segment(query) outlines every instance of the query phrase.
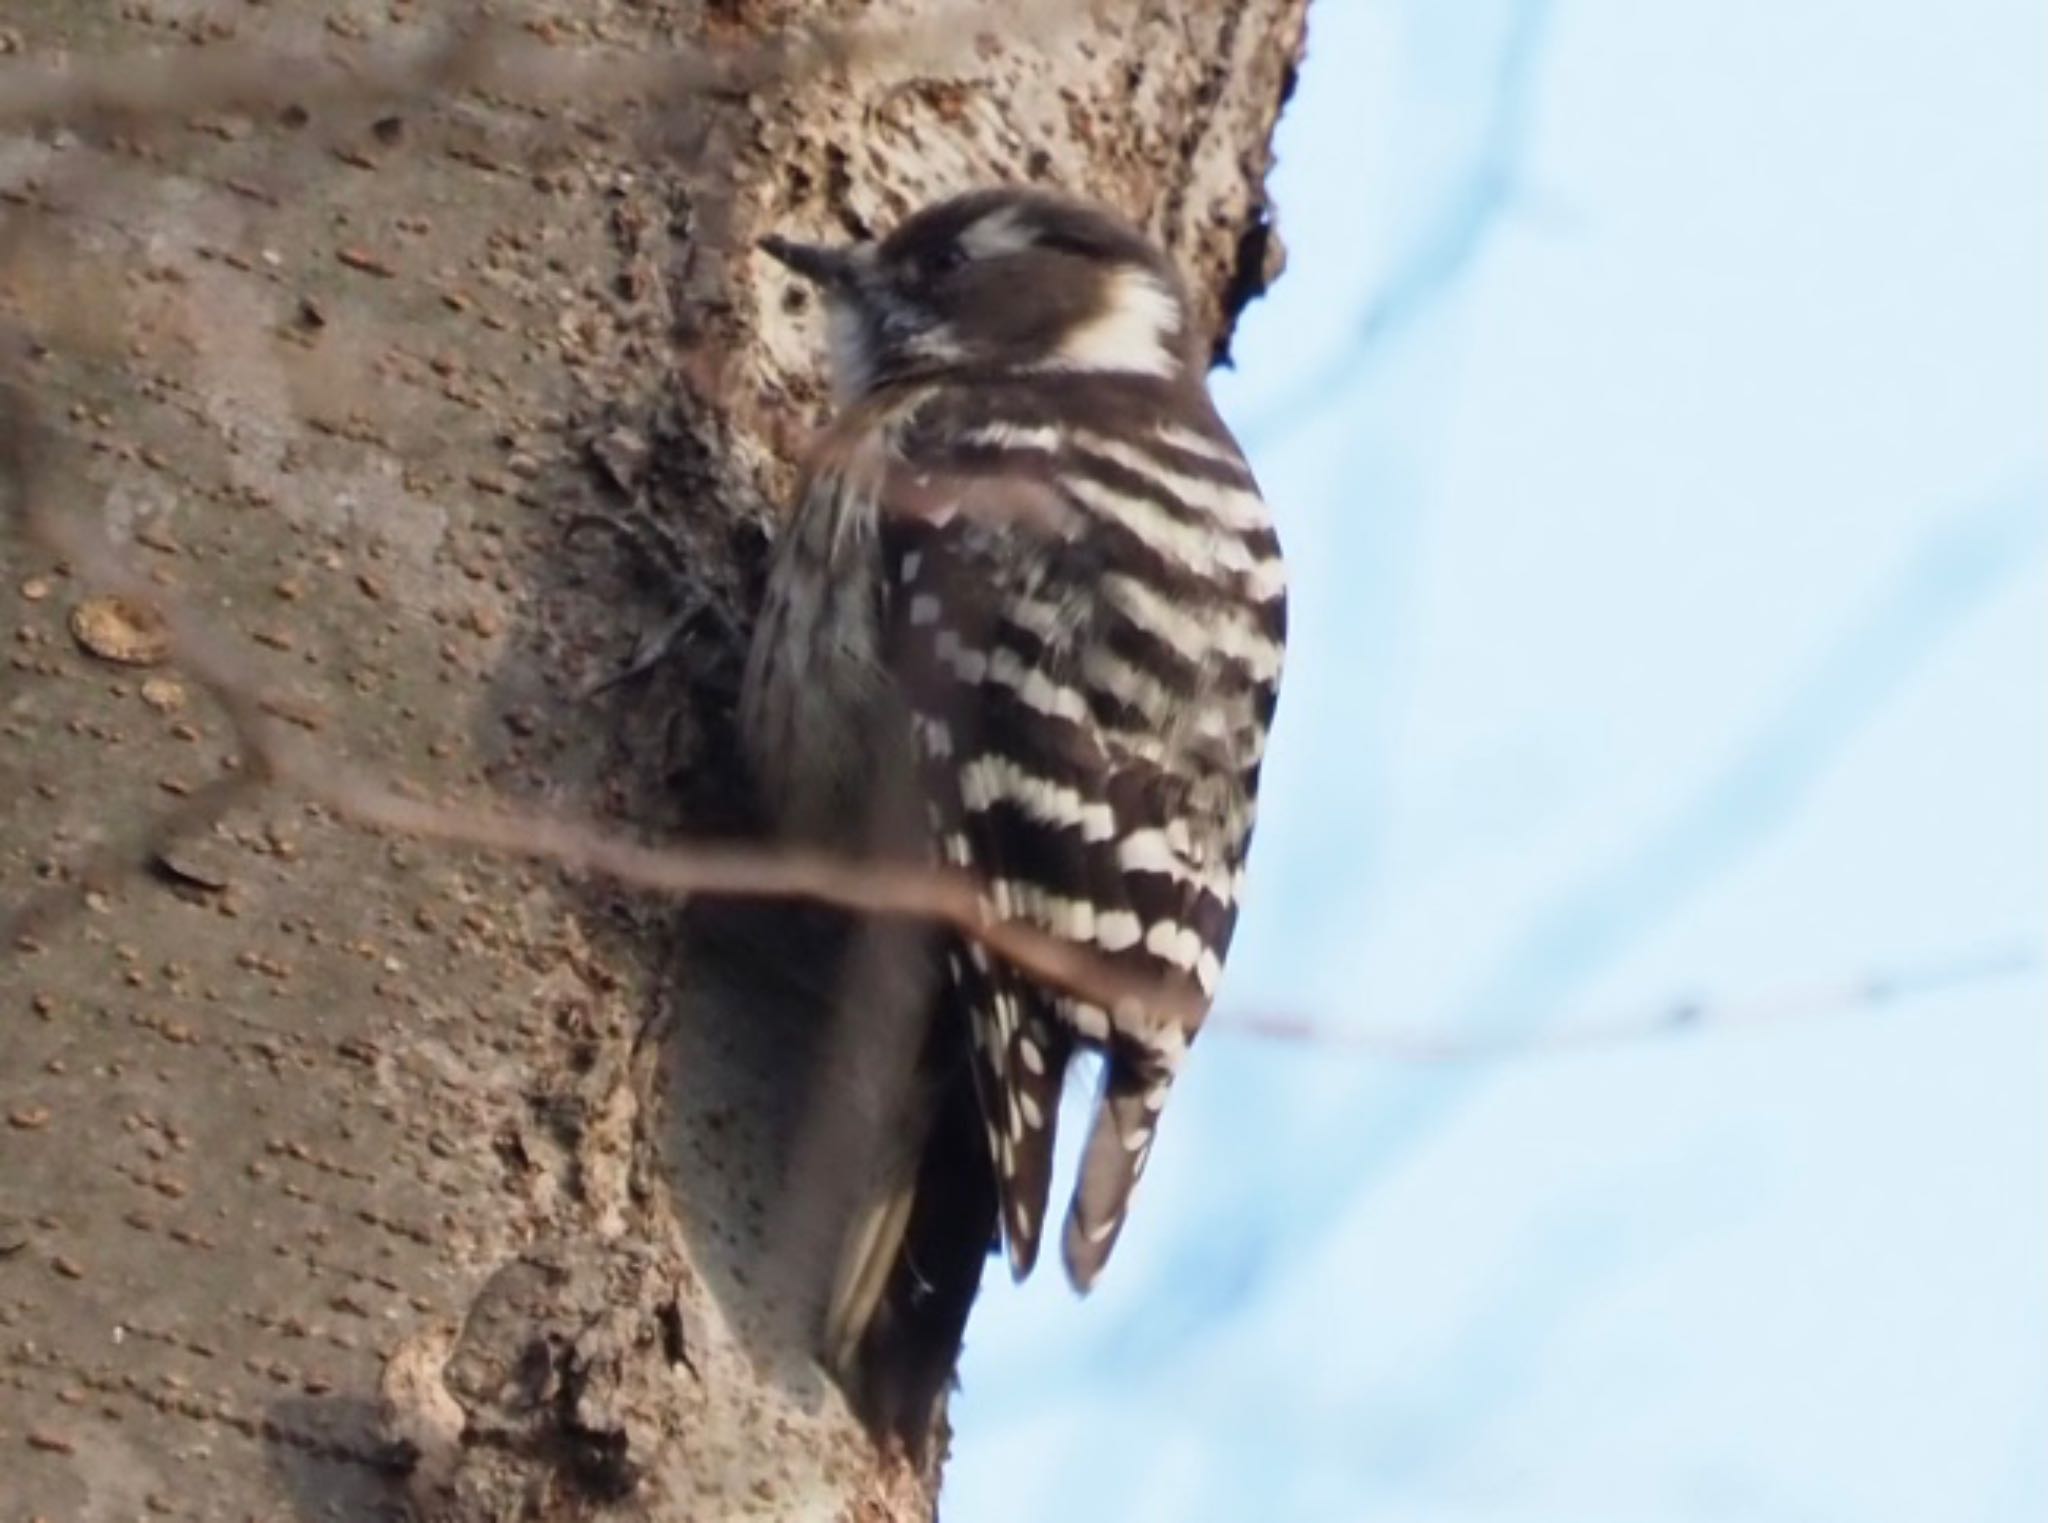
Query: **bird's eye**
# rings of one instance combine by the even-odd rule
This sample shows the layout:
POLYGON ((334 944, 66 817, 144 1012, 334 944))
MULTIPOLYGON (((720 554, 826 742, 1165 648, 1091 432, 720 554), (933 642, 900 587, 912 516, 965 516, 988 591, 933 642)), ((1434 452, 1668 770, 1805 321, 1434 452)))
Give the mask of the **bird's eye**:
POLYGON ((941 277, 957 271, 967 262, 967 253, 956 243, 949 243, 940 246, 927 256, 926 267, 928 275, 932 277, 941 277))

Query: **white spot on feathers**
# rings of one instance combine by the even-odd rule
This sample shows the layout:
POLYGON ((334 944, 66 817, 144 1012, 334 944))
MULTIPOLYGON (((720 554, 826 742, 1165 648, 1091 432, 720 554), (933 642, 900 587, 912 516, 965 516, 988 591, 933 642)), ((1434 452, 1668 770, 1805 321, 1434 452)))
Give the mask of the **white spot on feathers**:
POLYGON ((1158 921, 1150 927, 1144 938, 1144 947, 1147 952, 1176 968, 1185 971, 1193 968, 1202 950, 1202 942, 1198 932, 1172 921, 1158 921))
POLYGON ((1104 951, 1115 952, 1125 950, 1138 944, 1144 935, 1143 927, 1137 916, 1128 910, 1117 910, 1097 914, 1095 922, 1095 941, 1104 951))
POLYGON ((984 755, 960 767, 959 776, 962 803, 972 812, 986 811, 999 802, 1012 803, 1029 817, 1052 826, 1079 829, 1085 841, 1112 840, 1116 829, 1114 814, 1106 803, 1085 798, 1077 789, 1034 775, 1000 755, 984 755))

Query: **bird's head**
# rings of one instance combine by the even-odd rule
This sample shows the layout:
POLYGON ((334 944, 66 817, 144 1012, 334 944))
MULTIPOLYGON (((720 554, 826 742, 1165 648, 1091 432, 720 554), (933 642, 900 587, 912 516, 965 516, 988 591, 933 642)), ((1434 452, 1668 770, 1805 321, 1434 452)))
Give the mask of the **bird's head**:
POLYGON ((919 210, 883 239, 814 246, 770 236, 761 249, 821 289, 830 323, 835 384, 849 398, 892 380, 965 373, 1046 372, 1141 375, 1175 382, 1201 373, 1181 283, 1163 253, 1125 220, 1095 205, 1034 189, 1003 187, 962 194, 919 210))

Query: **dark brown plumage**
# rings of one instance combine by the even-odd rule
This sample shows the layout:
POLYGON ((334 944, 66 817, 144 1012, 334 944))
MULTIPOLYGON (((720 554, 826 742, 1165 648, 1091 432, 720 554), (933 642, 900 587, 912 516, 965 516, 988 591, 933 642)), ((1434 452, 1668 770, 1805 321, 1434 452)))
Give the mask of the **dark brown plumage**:
MULTIPOLYGON (((796 513, 784 535, 750 658, 741 714, 763 782, 781 817, 815 834, 903 776, 889 761, 910 742, 936 860, 972 875, 996 917, 1022 919, 1140 973, 1181 984, 1207 1009, 1231 935, 1285 635, 1279 544, 1249 471, 1210 403, 1180 284, 1165 257, 1134 229, 1100 208, 1037 191, 996 188, 928 207, 879 243, 827 249, 768 240, 768 252, 824 289, 842 411, 807 464, 796 513)), ((1083 1046, 1105 1054, 1104 1081, 1062 1238, 1070 1279, 1085 1291, 1108 1260, 1194 1026, 1053 994, 969 942, 941 947, 947 973, 923 1022, 912 1101, 891 1144, 902 1154, 856 1223, 829 1317, 827 1351, 877 1427, 921 1438, 951 1370, 985 1250, 1000 1239, 1019 1278, 1033 1268, 1046 1221, 1057 1105, 1068 1061, 1083 1046)))

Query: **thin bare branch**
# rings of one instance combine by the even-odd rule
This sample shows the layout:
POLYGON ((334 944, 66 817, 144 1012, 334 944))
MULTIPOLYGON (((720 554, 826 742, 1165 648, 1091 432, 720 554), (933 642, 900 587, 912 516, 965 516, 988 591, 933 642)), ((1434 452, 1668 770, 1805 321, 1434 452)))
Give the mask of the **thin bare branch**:
POLYGON ((1516 1029, 1443 1034, 1381 1025, 1341 1026, 1317 1019, 1219 1010, 1210 1022, 1216 1030, 1359 1053, 1397 1061, 1436 1063, 1475 1063, 1604 1051, 1694 1033, 1760 1027, 1878 1008, 1989 983, 2041 976, 2041 950, 2032 944, 1996 946, 1974 954, 1847 979, 1793 987, 1749 998, 1676 1000, 1623 1009, 1598 1017, 1498 1023, 1516 1029))
POLYGON ((151 827, 144 838, 158 846, 167 825, 183 832, 216 816, 242 788, 264 780, 291 789, 348 821, 372 829, 540 861, 666 895, 810 901, 857 913, 928 920, 947 925, 1052 988, 1113 1010, 1147 1011, 1160 1021, 1184 1022, 1195 1015, 1192 992, 1131 975, 1089 951, 1018 923, 992 919, 966 878, 938 868, 846 860, 802 851, 704 846, 650 847, 582 822, 521 809, 434 802, 415 797, 339 760, 284 718, 294 705, 266 691, 252 664, 229 638, 134 568, 96 528, 46 506, 51 440, 34 419, 31 400, 18 388, 0 389, 0 481, 11 485, 26 532, 93 584, 158 614, 166 633, 171 661, 216 699, 231 723, 238 745, 236 789, 206 798, 214 814, 188 807, 151 827))

